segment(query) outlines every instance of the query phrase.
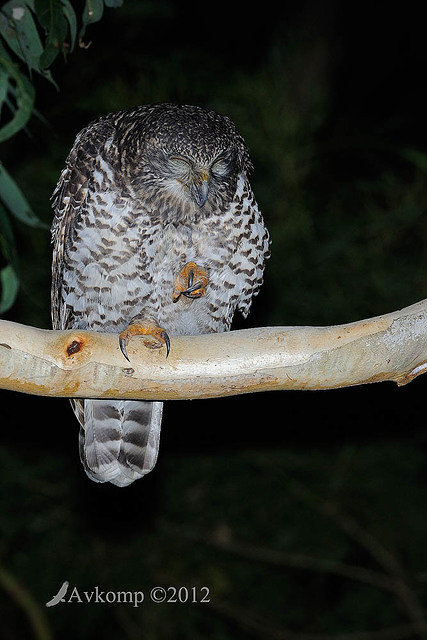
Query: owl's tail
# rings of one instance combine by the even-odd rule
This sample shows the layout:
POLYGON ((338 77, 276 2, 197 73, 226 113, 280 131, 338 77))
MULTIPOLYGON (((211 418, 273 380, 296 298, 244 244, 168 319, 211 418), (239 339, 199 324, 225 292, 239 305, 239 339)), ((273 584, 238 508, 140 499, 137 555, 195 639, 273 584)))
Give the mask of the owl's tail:
POLYGON ((150 472, 155 465, 158 453, 163 407, 163 402, 154 402, 102 400, 86 400, 72 401, 73 408, 81 425, 80 432, 80 456, 87 475, 96 482, 108 482, 121 487, 126 486, 150 472))

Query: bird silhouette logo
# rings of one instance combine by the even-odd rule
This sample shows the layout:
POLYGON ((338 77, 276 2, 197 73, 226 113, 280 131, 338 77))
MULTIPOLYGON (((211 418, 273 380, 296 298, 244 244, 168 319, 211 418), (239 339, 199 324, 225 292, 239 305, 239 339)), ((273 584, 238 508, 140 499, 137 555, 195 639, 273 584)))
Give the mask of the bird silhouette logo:
POLYGON ((48 607, 54 606, 61 602, 65 602, 65 598, 64 597, 66 594, 68 589, 69 583, 68 581, 64 581, 60 588, 58 592, 52 599, 47 602, 45 606, 48 607))

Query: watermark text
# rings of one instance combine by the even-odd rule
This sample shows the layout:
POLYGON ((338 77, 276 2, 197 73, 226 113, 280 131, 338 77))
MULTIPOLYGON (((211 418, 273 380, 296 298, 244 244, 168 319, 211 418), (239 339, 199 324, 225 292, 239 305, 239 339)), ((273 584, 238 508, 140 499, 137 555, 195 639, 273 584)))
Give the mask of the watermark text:
POLYGON ((69 581, 64 581, 58 591, 51 599, 46 602, 46 607, 51 607, 60 604, 120 604, 118 605, 126 604, 134 607, 138 607, 143 603, 149 601, 158 604, 166 603, 171 604, 183 604, 187 603, 192 604, 202 604, 210 602, 210 591, 209 587, 203 586, 181 586, 177 587, 173 586, 166 587, 162 586, 155 586, 146 592, 141 590, 140 591, 122 590, 115 591, 102 589, 98 586, 92 587, 90 591, 79 589, 77 586, 71 587, 69 581))

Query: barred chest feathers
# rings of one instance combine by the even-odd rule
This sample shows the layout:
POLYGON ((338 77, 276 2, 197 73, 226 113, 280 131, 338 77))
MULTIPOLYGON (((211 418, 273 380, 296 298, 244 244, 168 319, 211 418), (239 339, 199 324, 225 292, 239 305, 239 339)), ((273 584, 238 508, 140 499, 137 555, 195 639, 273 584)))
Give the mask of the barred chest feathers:
POLYGON ((94 174, 96 189, 88 194, 86 212, 76 222, 72 238, 67 248, 64 264, 64 307, 71 307, 76 318, 81 313, 81 328, 119 332, 124 328, 124 321, 144 309, 148 315, 153 314, 171 335, 185 334, 189 335, 229 329, 236 307, 245 315, 248 311, 255 281, 262 282, 263 256, 268 245, 267 237, 260 232, 263 228, 256 203, 243 175, 239 176, 235 198, 226 210, 187 224, 177 215, 178 221, 155 221, 155 212, 147 211, 138 201, 117 196, 117 192, 110 188, 112 176, 110 167, 102 160, 94 174), (174 276, 187 262, 195 261, 209 272, 209 286, 204 298, 197 301, 197 305, 183 297, 174 305, 172 298, 174 276))

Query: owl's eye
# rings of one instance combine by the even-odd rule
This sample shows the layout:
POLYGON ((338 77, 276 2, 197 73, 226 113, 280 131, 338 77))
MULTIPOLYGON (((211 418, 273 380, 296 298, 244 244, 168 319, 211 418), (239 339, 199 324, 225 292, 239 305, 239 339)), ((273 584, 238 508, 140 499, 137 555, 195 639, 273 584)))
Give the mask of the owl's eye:
POLYGON ((230 164, 228 160, 223 157, 221 157, 214 162, 211 167, 211 172, 214 177, 222 177, 229 173, 230 168, 230 164))
POLYGON ((189 161, 181 157, 176 156, 172 156, 169 158, 169 162, 174 172, 179 175, 186 175, 191 169, 191 165, 189 161))

